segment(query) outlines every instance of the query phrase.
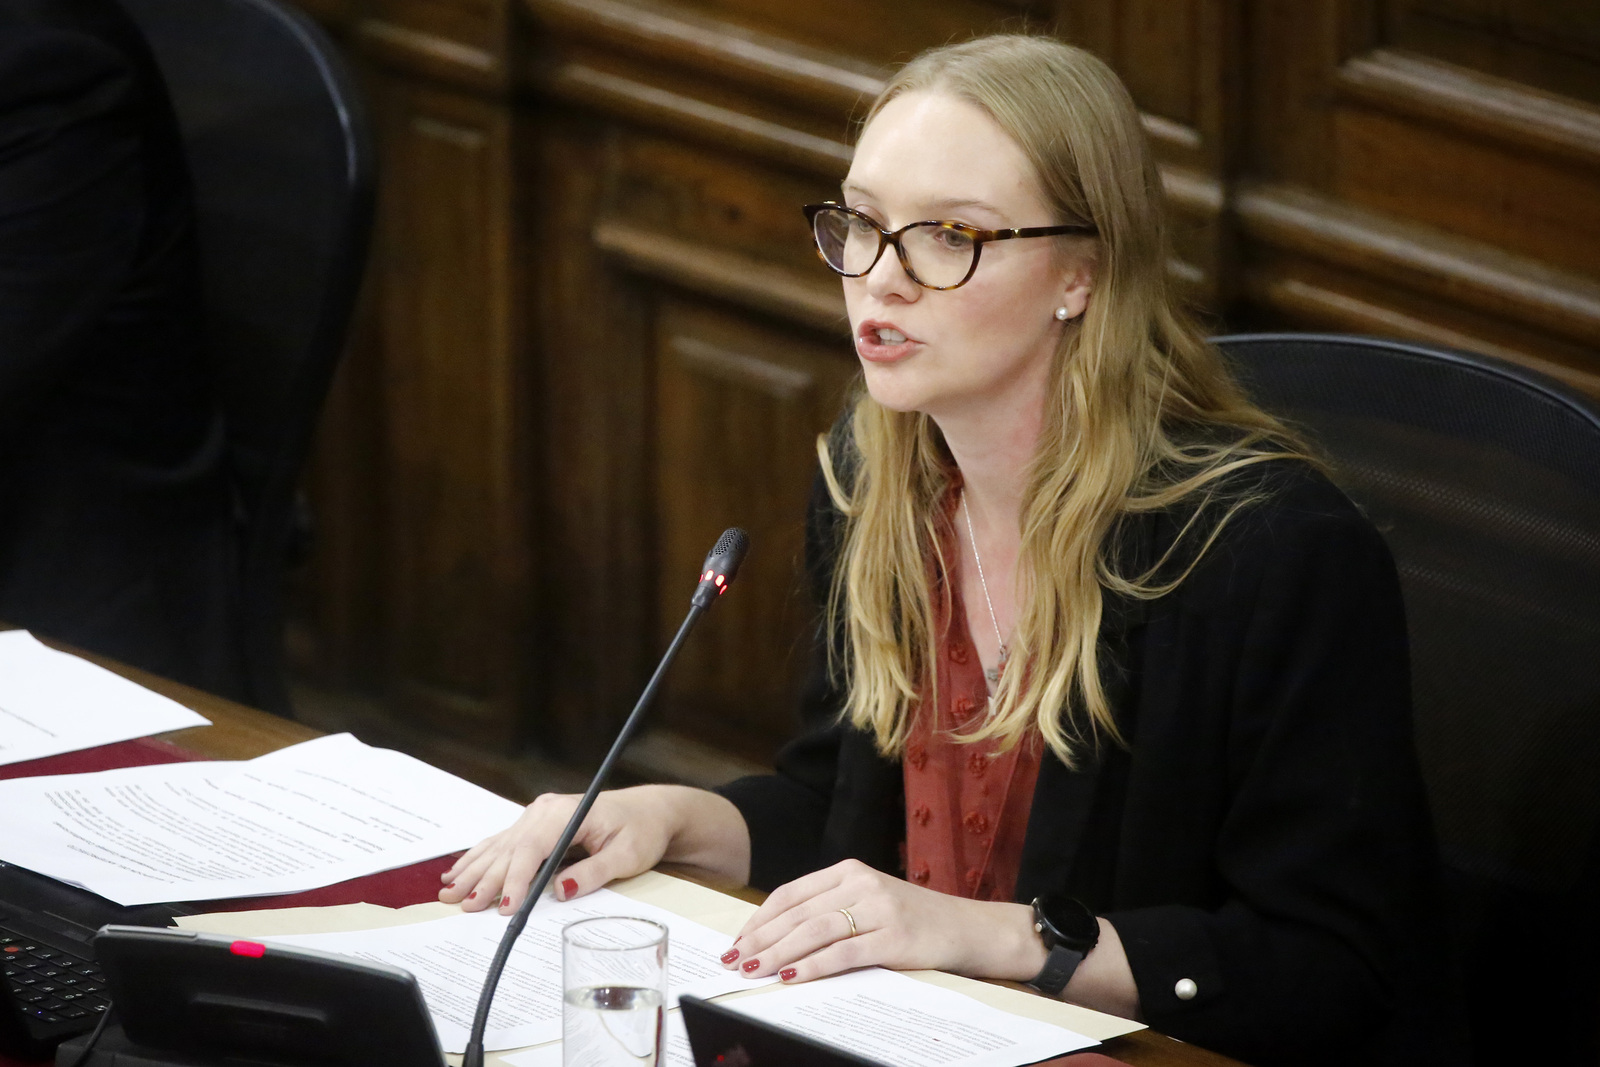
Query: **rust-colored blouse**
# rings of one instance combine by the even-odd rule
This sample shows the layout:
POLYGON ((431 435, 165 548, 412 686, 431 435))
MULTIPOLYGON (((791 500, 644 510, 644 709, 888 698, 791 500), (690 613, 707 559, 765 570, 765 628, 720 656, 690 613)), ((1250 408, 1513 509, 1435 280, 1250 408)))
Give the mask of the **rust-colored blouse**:
MULTIPOLYGON (((1042 743, 1035 732, 1003 754, 996 742, 958 743, 950 734, 982 720, 990 698, 979 657, 966 624, 966 613, 957 583, 936 577, 932 608, 937 644, 937 704, 922 699, 912 724, 903 765, 907 822, 906 871, 911 882, 950 894, 984 900, 1009 901, 1013 899, 1029 813, 1040 764, 1042 743)), ((945 559, 955 558, 956 541, 953 535, 945 537, 945 559)))

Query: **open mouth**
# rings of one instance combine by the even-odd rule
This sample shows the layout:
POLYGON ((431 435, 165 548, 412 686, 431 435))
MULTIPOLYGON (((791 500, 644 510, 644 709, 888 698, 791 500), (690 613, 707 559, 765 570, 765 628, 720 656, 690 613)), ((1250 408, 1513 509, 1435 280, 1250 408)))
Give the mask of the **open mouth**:
POLYGON ((879 321, 867 320, 860 323, 857 332, 857 352, 861 358, 873 363, 893 363, 907 358, 921 347, 921 343, 894 325, 879 321))

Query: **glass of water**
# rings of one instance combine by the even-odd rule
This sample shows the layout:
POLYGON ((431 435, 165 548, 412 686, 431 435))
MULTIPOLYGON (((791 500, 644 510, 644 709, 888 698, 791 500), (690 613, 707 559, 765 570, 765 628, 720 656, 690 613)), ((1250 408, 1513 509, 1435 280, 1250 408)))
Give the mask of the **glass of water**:
POLYGON ((574 922, 563 928, 563 1067, 659 1067, 664 1054, 668 940, 667 927, 649 920, 623 917, 597 917, 574 922))

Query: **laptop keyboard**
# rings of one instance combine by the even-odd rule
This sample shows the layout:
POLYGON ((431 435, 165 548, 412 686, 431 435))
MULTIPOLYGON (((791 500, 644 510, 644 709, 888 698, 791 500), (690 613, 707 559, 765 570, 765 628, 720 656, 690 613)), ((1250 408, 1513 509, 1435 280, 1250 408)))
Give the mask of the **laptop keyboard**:
POLYGON ((94 962, 4 928, 0 926, 0 951, 5 989, 24 1017, 31 1022, 61 1023, 79 1020, 90 1026, 111 1003, 105 993, 103 974, 94 962))

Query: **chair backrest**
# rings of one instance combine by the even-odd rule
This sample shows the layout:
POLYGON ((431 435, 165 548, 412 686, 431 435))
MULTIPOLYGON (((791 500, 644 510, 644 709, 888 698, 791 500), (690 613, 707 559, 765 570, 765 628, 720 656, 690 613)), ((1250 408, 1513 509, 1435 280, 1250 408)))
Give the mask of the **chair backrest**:
POLYGON ((1560 384, 1502 361, 1406 343, 1337 335, 1277 334, 1217 338, 1258 404, 1301 429, 1331 462, 1335 479, 1385 533, 1404 585, 1412 652, 1416 737, 1449 877, 1477 1061, 1519 1059, 1594 1064, 1600 1003, 1595 956, 1600 947, 1600 677, 1600 404, 1560 384))
POLYGON ((305 15, 275 0, 119 0, 147 38, 164 75, 184 139, 192 177, 205 286, 206 318, 228 425, 229 446, 244 528, 242 557, 243 641, 251 701, 284 714, 290 709, 282 671, 282 599, 285 558, 294 524, 297 478, 340 353, 366 256, 372 221, 374 156, 368 122, 355 84, 330 39, 305 15))

